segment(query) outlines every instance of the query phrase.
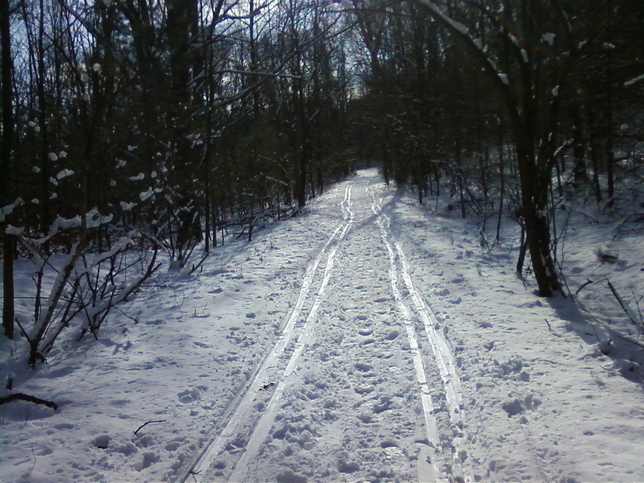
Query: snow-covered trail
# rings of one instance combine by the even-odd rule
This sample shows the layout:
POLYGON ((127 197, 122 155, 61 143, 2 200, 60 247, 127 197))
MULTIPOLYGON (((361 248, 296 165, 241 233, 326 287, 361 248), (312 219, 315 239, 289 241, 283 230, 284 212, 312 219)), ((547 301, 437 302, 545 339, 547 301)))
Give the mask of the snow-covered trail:
POLYGON ((301 476, 321 481, 392 479, 431 481, 447 480, 448 474, 463 478, 462 460, 467 460, 467 451, 456 445, 462 427, 460 383, 454 369, 452 353, 442 336, 435 332, 430 309, 413 286, 404 252, 388 231, 388 221, 372 188, 373 177, 363 176, 346 185, 344 198, 339 205, 344 217, 307 269, 297 302, 289 315, 281 336, 262 364, 244 396, 221 433, 216 436, 192 469, 190 476, 198 481, 255 481, 298 478, 297 473, 285 473, 284 468, 302 468, 301 476), (436 421, 441 409, 445 409, 448 417, 436 421), (432 394, 443 403, 438 407, 432 402, 432 394))
POLYGON ((577 381, 591 379, 584 366, 565 373, 576 356, 568 356, 580 345, 574 332, 557 333, 557 356, 525 359, 529 353, 551 353, 552 333, 544 326, 530 328, 519 320, 495 332, 486 331, 500 318, 523 314, 526 321, 557 317, 555 310, 545 307, 534 294, 526 293, 527 305, 515 291, 521 282, 505 272, 494 255, 487 256, 488 267, 470 261, 476 250, 476 237, 457 239, 450 220, 433 219, 436 225, 428 228, 426 214, 401 197, 401 192, 386 188, 374 171, 366 171, 335 187, 318 205, 319 212, 334 213, 338 222, 327 230, 332 234, 315 250, 304 275, 296 305, 289 312, 282 334, 256 373, 242 401, 188 476, 194 481, 273 481, 284 482, 325 481, 552 481, 610 477, 600 462, 596 470, 586 471, 575 448, 578 443, 566 428, 575 426, 575 412, 559 409, 541 410, 545 400, 557 400, 558 394, 549 393, 551 387, 568 388, 577 381), (497 266, 500 274, 485 282, 483 273, 497 266), (514 354, 520 347, 525 356, 514 354))
MULTIPOLYGON (((86 338, 78 343, 72 330, 50 354, 46 366, 16 374, 14 390, 50 398, 60 405, 57 411, 20 401, 0 406, 0 479, 22 483, 63 481, 158 482, 389 482, 542 481, 563 482, 644 481, 640 442, 644 437, 644 418, 638 374, 626 374, 597 348, 597 335, 580 309, 567 301, 541 299, 514 272, 515 229, 505 234, 506 244, 492 251, 480 249, 477 227, 445 210, 448 198, 421 207, 404 190, 385 186, 376 170, 364 170, 330 188, 297 217, 257 232, 254 242, 234 241, 216 250, 197 275, 183 276, 172 270, 159 275, 105 324, 97 341, 86 338)), ((573 263, 580 277, 595 270, 590 233, 583 230, 575 242, 573 263)), ((627 263, 598 267, 616 278, 640 274, 644 256, 627 263)), ((31 271, 24 262, 16 283, 26 292, 31 271)), ((584 292, 589 303, 594 295, 589 287, 584 292)), ((632 240, 632 254, 640 241, 632 240)))

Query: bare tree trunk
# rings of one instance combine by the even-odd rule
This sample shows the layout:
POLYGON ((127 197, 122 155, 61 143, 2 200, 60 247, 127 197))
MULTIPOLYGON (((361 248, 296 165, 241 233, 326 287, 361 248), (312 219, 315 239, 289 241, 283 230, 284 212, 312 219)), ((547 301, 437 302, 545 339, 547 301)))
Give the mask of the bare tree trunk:
MULTIPOLYGON (((10 181, 13 137, 14 133, 13 124, 13 109, 12 68, 10 26, 10 13, 9 0, 0 0, 0 27, 2 63, 1 69, 2 87, 2 137, 0 147, 0 207, 10 203, 10 181)), ((14 290, 13 275, 14 239, 5 233, 1 233, 3 240, 3 327, 5 336, 12 340, 14 335, 14 290)), ((5 229, 1 224, 0 228, 5 229)))
POLYGON ((14 278, 13 280, 14 240, 8 235, 4 233, 3 240, 3 327, 5 336, 11 340, 14 336, 14 278))
MULTIPOLYGON (((614 151, 613 128, 613 79, 612 64, 613 56, 609 49, 607 54, 605 79, 606 85, 606 100, 604 120, 606 133, 605 156, 607 171, 607 207, 612 208, 614 204, 614 197, 615 193, 614 186, 614 166, 615 160, 614 151)), ((606 5, 606 10, 607 18, 611 19, 609 22, 609 30, 612 30, 613 2, 612 0, 607 0, 606 5)))
POLYGON ((581 106, 575 105, 571 105, 570 112, 573 123, 572 129, 573 143, 573 152, 575 160, 574 171, 574 183, 576 187, 580 186, 587 180, 586 157, 586 143, 584 135, 583 116, 582 118, 581 106))
POLYGON ((527 246, 530 253, 534 273, 539 289, 539 295, 550 298, 560 287, 553 259, 550 252, 551 245, 550 240, 550 232, 545 213, 550 170, 538 170, 534 159, 534 146, 523 145, 526 137, 531 135, 524 132, 517 134, 517 156, 521 185, 522 210, 521 214, 525 224, 527 246))
POLYGON ((498 148, 500 180, 500 194, 498 218, 496 230, 496 235, 495 242, 500 242, 500 236, 502 217, 504 203, 505 189, 505 173, 503 143, 503 138, 502 129, 499 125, 498 148))

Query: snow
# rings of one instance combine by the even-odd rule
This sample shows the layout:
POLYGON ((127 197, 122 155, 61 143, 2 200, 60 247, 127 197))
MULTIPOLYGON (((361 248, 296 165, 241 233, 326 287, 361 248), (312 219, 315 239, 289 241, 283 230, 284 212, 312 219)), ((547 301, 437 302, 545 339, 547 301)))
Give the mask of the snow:
POLYGON ((7 205, 3 207, 0 207, 0 223, 5 221, 7 215, 9 215, 13 212, 15 208, 23 204, 23 200, 21 198, 17 198, 14 202, 7 205))
POLYGON ((143 202, 150 198, 154 195, 154 190, 151 186, 149 189, 145 191, 140 193, 139 196, 140 200, 143 202))
POLYGON ((18 236, 22 235, 23 231, 23 229, 12 225, 7 225, 5 229, 5 233, 9 235, 18 236))
POLYGON ((446 22, 459 32, 464 35, 469 35, 469 28, 462 23, 453 19, 444 13, 439 6, 435 4, 432 0, 419 0, 427 6, 438 15, 446 22))
POLYGON ((60 180, 73 175, 74 173, 74 171, 69 169, 63 169, 56 175, 56 179, 59 180, 60 180))
POLYGON ((124 212, 125 211, 129 211, 136 206, 136 203, 130 202, 126 202, 122 201, 121 200, 120 205, 124 212))
POLYGON ((556 37, 557 36, 553 33, 551 32, 547 32, 543 34, 542 39, 545 42, 552 46, 556 37))
MULTIPOLYGON (((605 283, 607 278, 632 307, 630 287, 642 286, 644 259, 640 236, 613 237, 615 226, 605 217, 590 225, 580 213, 570 219, 565 247, 567 281, 573 292, 588 280, 593 280, 572 299, 537 297, 534 284, 515 275, 518 234, 509 221, 502 232, 503 244, 490 251, 481 249, 478 226, 452 216, 445 198, 421 207, 410 193, 385 186, 375 170, 365 170, 337 185, 311 203, 304 214, 258 232, 253 242, 235 241, 215 250, 195 275, 159 271, 140 293, 105 320, 97 339, 76 340, 78 326, 70 328, 48 355, 48 362, 33 372, 16 363, 25 343, 0 340, 2 374, 15 373, 14 390, 56 401, 58 411, 20 400, 0 406, 0 473, 5 481, 328 481, 642 481, 644 473, 639 442, 644 436, 640 348, 619 335, 642 341, 605 283), (599 246, 621 255, 609 264, 597 256, 599 246)), ((30 261, 17 260, 16 290, 28 297, 32 293, 30 261)), ((17 299, 19 317, 27 314, 27 299, 17 299)), ((52 257, 51 264, 60 267, 63 257, 52 257)), ((50 286, 57 277, 52 270, 47 279, 50 286)))
POLYGON ((640 81, 644 80, 644 74, 641 75, 636 77, 625 82, 624 81, 624 86, 627 87, 629 87, 640 81))

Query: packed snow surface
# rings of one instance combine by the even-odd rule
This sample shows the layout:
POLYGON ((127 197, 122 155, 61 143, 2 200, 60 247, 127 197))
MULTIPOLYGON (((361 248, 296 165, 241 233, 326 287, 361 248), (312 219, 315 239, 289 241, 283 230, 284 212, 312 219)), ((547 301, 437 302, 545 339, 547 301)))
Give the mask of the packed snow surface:
MULTIPOLYGON (((610 253, 631 254, 608 263, 596 253, 606 234, 601 227, 570 226, 567 259, 572 275, 567 279, 573 291, 592 278, 576 299, 543 299, 535 295, 531 281, 516 277, 516 229, 510 225, 503 245, 484 250, 476 227, 453 216, 442 199, 430 207, 419 205, 404 191, 385 186, 375 170, 365 170, 338 184, 313 202, 304 214, 260 231, 253 242, 236 241, 216 250, 198 273, 188 276, 169 271, 159 274, 105 323, 96 340, 62 339, 43 365, 32 371, 17 365, 20 345, 2 341, 3 371, 15 371, 14 390, 57 402, 57 410, 19 400, 0 406, 0 480, 10 482, 99 481, 274 481, 292 483, 312 481, 644 481, 642 379, 636 364, 638 334, 602 280, 608 278, 626 296, 628 283, 642 283, 641 237, 622 238, 610 253), (630 340, 620 339, 612 324, 631 332, 630 340)), ((30 262, 18 261, 16 282, 26 296, 30 294, 30 262)))

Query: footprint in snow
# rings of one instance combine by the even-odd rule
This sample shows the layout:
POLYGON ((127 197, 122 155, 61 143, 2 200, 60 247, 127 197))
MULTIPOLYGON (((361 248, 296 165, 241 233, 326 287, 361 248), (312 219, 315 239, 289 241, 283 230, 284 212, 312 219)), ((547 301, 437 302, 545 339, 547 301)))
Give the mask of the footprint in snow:
POLYGON ((178 393, 178 397, 181 403, 188 404, 197 401, 201 398, 201 392, 206 389, 203 385, 199 387, 189 388, 185 390, 178 393))
POLYGON ((338 471, 341 473, 348 473, 346 474, 354 473, 358 471, 360 471, 360 466, 356 463, 351 462, 351 463, 340 461, 338 465, 338 471))
POLYGON ((385 338, 390 341, 395 340, 400 334, 400 332, 396 330, 394 330, 387 334, 385 338))
POLYGON ((144 469, 148 468, 160 460, 160 456, 155 453, 151 452, 147 452, 143 454, 143 461, 134 465, 135 469, 140 472, 144 469))
POLYGON ((526 410, 536 410, 543 402, 532 394, 529 394, 522 399, 516 398, 501 405, 508 415, 508 418, 522 413, 526 410))

